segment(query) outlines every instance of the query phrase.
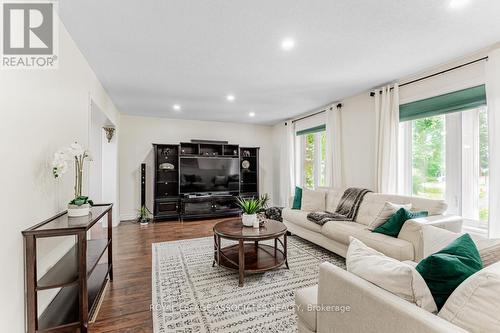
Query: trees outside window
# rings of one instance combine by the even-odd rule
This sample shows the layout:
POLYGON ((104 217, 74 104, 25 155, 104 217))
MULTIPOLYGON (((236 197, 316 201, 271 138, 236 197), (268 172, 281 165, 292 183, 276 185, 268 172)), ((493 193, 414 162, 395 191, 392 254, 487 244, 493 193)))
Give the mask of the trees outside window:
POLYGON ((488 215, 489 195, 488 197, 489 189, 488 190, 489 182, 489 155, 488 142, 489 138, 488 133, 488 123, 487 112, 486 108, 482 108, 479 113, 479 158, 480 170, 479 179, 479 201, 478 205, 479 209, 479 220, 487 224, 489 213, 488 215))
POLYGON ((460 112, 452 113, 413 120, 402 124, 401 138, 409 138, 403 150, 403 165, 407 165, 411 168, 405 187, 410 194, 435 199, 445 199, 448 204, 448 212, 465 216, 474 227, 487 229, 488 216, 488 200, 489 166, 488 143, 488 123, 486 106, 460 112))
POLYGON ((314 189, 314 176, 315 172, 314 168, 315 148, 315 135, 316 134, 313 133, 304 135, 303 140, 305 140, 304 149, 304 161, 303 166, 304 170, 303 175, 304 183, 304 187, 310 189, 314 189))
POLYGON ((436 116, 412 121, 413 142, 412 147, 412 186, 413 194, 416 195, 436 199, 444 199, 445 195, 446 179, 445 180, 446 172, 445 157, 446 145, 445 116, 436 116))
POLYGON ((320 132, 311 133, 300 135, 300 147, 302 159, 301 167, 299 171, 301 175, 302 184, 304 188, 313 189, 322 186, 326 186, 326 134, 325 130, 320 132))

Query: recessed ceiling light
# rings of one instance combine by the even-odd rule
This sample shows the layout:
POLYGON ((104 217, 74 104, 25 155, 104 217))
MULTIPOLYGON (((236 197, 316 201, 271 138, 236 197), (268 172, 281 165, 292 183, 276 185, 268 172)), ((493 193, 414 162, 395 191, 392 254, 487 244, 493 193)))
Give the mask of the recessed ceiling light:
POLYGON ((470 1, 471 0, 450 0, 449 7, 452 9, 460 9, 465 7, 470 1))
POLYGON ((180 111, 181 110, 181 106, 179 104, 175 104, 171 107, 176 111, 180 111))
POLYGON ((226 96, 226 100, 231 102, 235 100, 235 96, 231 94, 230 94, 226 96))
POLYGON ((249 112, 248 116, 249 114, 249 117, 255 117, 256 113, 255 115, 255 112, 249 112))
POLYGON ((283 50, 288 51, 294 48, 295 46, 295 40, 291 38, 286 38, 282 40, 281 45, 281 46, 283 50))

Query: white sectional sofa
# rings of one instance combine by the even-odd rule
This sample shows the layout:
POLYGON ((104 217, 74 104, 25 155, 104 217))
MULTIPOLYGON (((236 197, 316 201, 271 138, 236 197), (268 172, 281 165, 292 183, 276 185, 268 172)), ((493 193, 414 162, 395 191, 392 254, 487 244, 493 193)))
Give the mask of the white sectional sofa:
MULTIPOLYGON (((296 210, 289 208, 284 208, 282 213, 283 221, 287 227, 289 232, 323 247, 344 257, 349 243, 349 236, 353 236, 374 249, 396 259, 418 261, 423 258, 423 249, 421 237, 421 226, 430 224, 456 232, 462 232, 462 218, 457 216, 444 215, 448 205, 442 200, 433 200, 424 198, 374 193, 367 193, 360 206, 355 222, 345 221, 331 221, 321 226, 312 222, 307 219, 308 211, 296 210), (383 208, 386 202, 398 204, 412 204, 412 210, 424 210, 429 212, 429 216, 425 218, 420 218, 406 221, 398 237, 396 238, 372 232, 367 228, 383 208)), ((334 212, 345 189, 322 188, 317 191, 326 191, 324 206, 325 211, 334 212)))
POLYGON ((446 320, 415 305, 363 279, 332 264, 326 262, 320 265, 319 284, 314 286, 296 291, 295 299, 299 333, 357 333, 361 332, 368 333, 372 332, 395 333, 463 333, 467 331, 446 320), (337 309, 329 306, 343 306, 337 309))
MULTIPOLYGON (((488 239, 473 237, 482 260, 484 268, 470 277, 455 289, 439 312, 434 314, 354 274, 327 262, 322 263, 319 268, 319 280, 317 285, 295 291, 296 314, 298 318, 297 324, 299 333, 346 333, 371 332, 398 333, 402 332, 415 333, 449 333, 472 332, 476 333, 500 332, 500 320, 498 316, 500 285, 500 239, 488 239)), ((430 226, 422 228, 424 253, 427 256, 441 249, 461 235, 430 226)))

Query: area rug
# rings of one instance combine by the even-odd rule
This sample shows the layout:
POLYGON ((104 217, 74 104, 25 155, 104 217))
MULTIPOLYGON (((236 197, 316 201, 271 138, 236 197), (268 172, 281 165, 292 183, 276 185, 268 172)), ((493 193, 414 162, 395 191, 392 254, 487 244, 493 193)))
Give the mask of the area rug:
MULTIPOLYGON (((243 288, 238 286, 238 273, 221 267, 212 267, 213 253, 213 237, 152 244, 152 284, 153 294, 151 307, 155 333, 186 332, 232 332, 296 332, 297 328, 294 310, 294 290, 318 284, 319 263, 327 261, 345 269, 345 262, 343 258, 295 236, 290 236, 288 240, 288 261, 290 269, 284 267, 264 273, 256 274, 247 274, 243 288)), ((223 240, 223 246, 231 243, 223 240)))

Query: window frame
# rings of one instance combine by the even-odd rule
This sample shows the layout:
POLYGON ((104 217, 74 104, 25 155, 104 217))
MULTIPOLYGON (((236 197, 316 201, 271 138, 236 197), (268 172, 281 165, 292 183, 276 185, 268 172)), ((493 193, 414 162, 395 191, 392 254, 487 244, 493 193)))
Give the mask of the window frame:
MULTIPOLYGON (((445 162, 446 182, 444 199, 448 205, 447 213, 459 215, 464 217, 464 226, 483 230, 488 230, 489 221, 481 221, 479 217, 471 217, 479 211, 479 197, 480 167, 478 161, 480 157, 479 146, 479 137, 480 133, 479 120, 481 111, 487 112, 487 106, 483 105, 478 107, 451 113, 444 114, 446 134, 445 143, 445 162), (471 150, 467 156, 466 148, 471 150), (469 131, 469 137, 465 137, 467 131, 469 131)), ((399 192, 403 194, 413 196, 413 143, 413 122, 418 119, 412 119, 400 122, 399 131, 399 158, 398 177, 403 180, 400 184, 399 192)))
MULTIPOLYGON (((326 186, 326 184, 321 184, 321 135, 326 134, 326 130, 320 130, 322 131, 307 132, 303 134, 296 133, 296 169, 296 182, 300 187, 306 188, 305 161, 306 137, 310 134, 314 135, 313 160, 313 179, 314 187, 311 189, 317 189, 315 188, 326 186)), ((324 178, 326 180, 326 174, 324 178)), ((326 172, 326 167, 324 171, 326 172)))

